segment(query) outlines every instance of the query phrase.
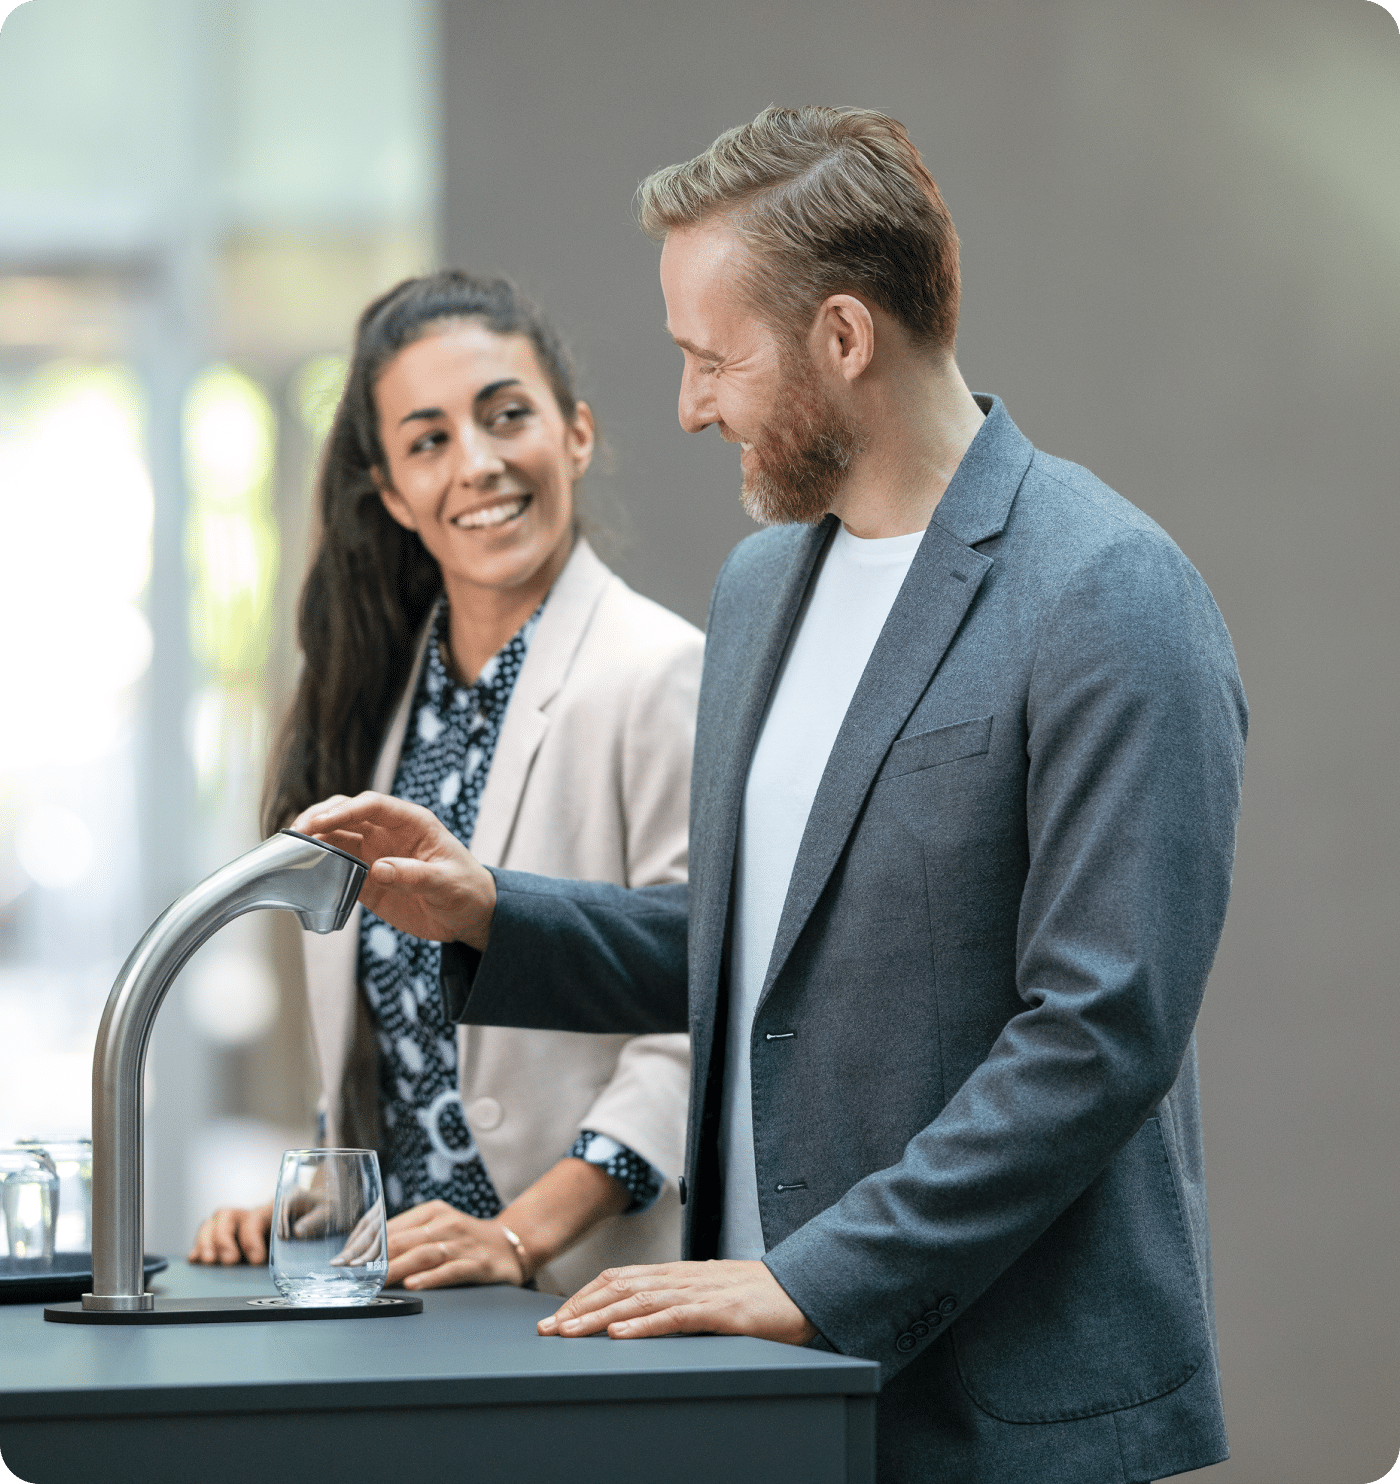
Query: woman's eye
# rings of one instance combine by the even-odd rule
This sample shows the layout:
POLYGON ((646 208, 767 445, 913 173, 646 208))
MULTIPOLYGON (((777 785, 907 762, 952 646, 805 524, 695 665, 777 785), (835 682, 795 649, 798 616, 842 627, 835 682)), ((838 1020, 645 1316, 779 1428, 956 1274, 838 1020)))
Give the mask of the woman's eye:
POLYGON ((410 445, 409 453, 415 453, 426 451, 439 445, 445 440, 445 434, 440 431, 434 431, 425 434, 410 445))
POLYGON ((492 413, 488 423, 492 428, 519 422, 529 415, 532 409, 528 405, 519 403, 505 405, 492 413))

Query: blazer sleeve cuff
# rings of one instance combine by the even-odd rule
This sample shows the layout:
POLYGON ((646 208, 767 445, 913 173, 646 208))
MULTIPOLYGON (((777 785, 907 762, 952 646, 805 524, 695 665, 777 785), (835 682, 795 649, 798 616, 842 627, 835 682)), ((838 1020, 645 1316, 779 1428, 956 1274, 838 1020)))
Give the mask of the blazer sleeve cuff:
POLYGON ((440 989, 444 1016, 450 1024, 460 1023, 464 1019, 473 984, 482 960, 482 953, 463 943, 449 942, 442 945, 440 980, 440 989))

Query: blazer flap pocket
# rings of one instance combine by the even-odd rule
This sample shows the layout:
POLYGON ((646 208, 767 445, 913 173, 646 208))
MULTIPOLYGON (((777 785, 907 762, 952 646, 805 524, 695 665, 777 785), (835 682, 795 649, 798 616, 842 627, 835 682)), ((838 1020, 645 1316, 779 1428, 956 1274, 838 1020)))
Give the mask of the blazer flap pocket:
POLYGON ((894 742, 879 775, 881 781, 964 758, 988 753, 993 717, 989 715, 899 738, 894 742))

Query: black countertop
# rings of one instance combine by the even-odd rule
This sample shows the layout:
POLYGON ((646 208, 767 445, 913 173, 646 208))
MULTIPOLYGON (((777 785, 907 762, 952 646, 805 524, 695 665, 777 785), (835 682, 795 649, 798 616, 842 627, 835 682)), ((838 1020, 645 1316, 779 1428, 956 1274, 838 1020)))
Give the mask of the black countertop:
MULTIPOLYGON (((876 1363, 749 1338, 706 1336, 635 1340, 541 1338, 534 1324, 558 1301, 508 1286, 425 1291, 422 1315, 313 1322, 158 1326, 92 1326, 45 1323, 41 1304, 0 1306, 0 1422, 163 1414, 446 1406, 847 1395, 872 1395, 879 1387, 876 1363)), ((177 1297, 275 1294, 266 1268, 200 1268, 176 1262, 151 1285, 154 1292, 177 1297)))

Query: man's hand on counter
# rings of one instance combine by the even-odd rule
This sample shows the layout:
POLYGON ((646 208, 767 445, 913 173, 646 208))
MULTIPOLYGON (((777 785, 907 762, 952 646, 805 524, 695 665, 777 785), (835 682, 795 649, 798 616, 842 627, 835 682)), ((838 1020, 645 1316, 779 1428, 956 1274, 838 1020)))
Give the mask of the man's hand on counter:
POLYGON ((351 853, 371 866, 360 894, 361 904, 391 926, 418 938, 439 942, 460 941, 482 952, 486 946, 496 899, 495 880, 427 808, 368 790, 352 798, 338 795, 308 808, 293 823, 292 828, 351 853))
POLYGON ((202 1223, 187 1258, 189 1262, 216 1265, 231 1265, 240 1263, 261 1264, 268 1260, 269 1238, 273 1209, 272 1202, 254 1209, 221 1208, 202 1223))
POLYGON ((636 1338, 697 1333, 744 1335, 804 1346, 817 1331, 761 1261, 716 1260, 703 1262, 687 1261, 609 1269, 576 1293, 556 1313, 538 1322, 540 1335, 574 1337, 606 1332, 613 1338, 636 1338))

